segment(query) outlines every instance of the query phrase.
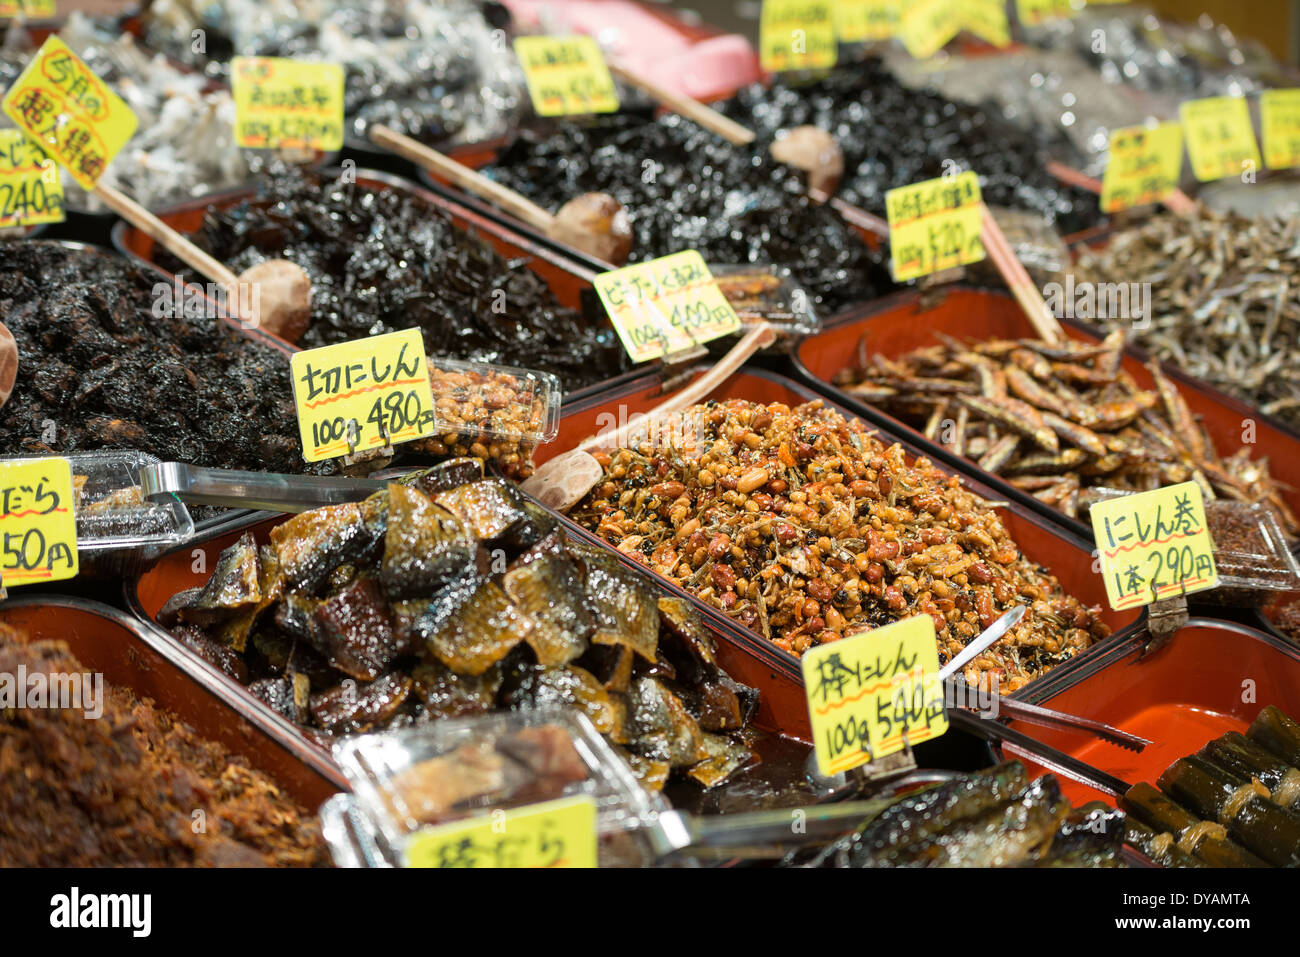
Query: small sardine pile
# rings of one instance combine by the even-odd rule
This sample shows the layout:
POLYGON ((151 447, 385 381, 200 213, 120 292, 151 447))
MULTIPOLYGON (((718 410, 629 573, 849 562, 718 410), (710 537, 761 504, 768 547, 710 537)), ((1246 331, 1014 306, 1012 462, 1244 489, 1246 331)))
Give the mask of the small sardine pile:
POLYGON ((1123 326, 1142 349, 1295 426, 1300 426, 1300 226, 1295 219, 1252 219, 1202 210, 1191 219, 1164 213, 1115 236, 1102 251, 1084 251, 1075 270, 1078 280, 1126 282, 1137 277, 1151 286, 1150 323, 1146 325, 1123 319, 1098 320, 1113 329, 1123 326))
POLYGON ((1269 472, 1267 459, 1252 459, 1249 447, 1223 458, 1175 385, 1154 362, 1147 366, 1156 388, 1143 390, 1122 366, 1124 337, 1118 329, 1100 343, 1072 342, 1053 347, 1039 340, 993 340, 966 344, 941 335, 941 342, 892 359, 870 352, 866 336, 860 343, 856 366, 838 373, 834 381, 849 393, 923 430, 926 437, 1072 517, 1082 517, 1099 495, 1097 488, 1144 491, 1184 481, 1195 480, 1207 497, 1271 503, 1291 535, 1300 527, 1269 472))

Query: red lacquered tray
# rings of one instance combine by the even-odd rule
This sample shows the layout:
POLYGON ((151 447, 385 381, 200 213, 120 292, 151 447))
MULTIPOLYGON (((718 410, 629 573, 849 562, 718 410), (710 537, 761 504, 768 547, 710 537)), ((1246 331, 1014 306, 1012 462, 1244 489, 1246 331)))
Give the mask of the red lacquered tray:
MULTIPOLYGON (((1077 732, 1055 730, 1013 722, 1012 726, 1130 784, 1154 782, 1173 761, 1197 751, 1209 741, 1229 731, 1244 731, 1262 708, 1271 703, 1292 714, 1300 713, 1300 649, 1252 627, 1218 620, 1193 617, 1161 650, 1139 661, 1145 634, 1111 647, 1069 674, 1049 675, 1031 697, 1034 702, 1113 725, 1153 741, 1139 755, 1077 732)), ((1114 805, 1116 797, 1062 777, 1062 788, 1074 803, 1100 799, 1114 805)))
POLYGON ((260 713, 248 708, 246 699, 257 702, 236 684, 212 680, 212 673, 194 667, 202 661, 170 639, 163 641, 125 613, 96 602, 65 596, 43 596, 11 600, 0 605, 0 620, 24 631, 33 639, 64 640, 79 661, 93 672, 102 673, 107 683, 127 687, 139 696, 150 698, 203 736, 216 741, 274 779, 303 807, 313 812, 332 794, 349 788, 341 773, 323 752, 265 722, 260 713))
MULTIPOLYGON (((1004 498, 1016 501, 1068 527, 1074 534, 1091 539, 1091 526, 1069 518, 999 478, 980 469, 974 461, 953 456, 911 426, 831 385, 834 374, 854 363, 859 339, 867 333, 869 351, 889 358, 936 343, 937 333, 961 339, 1034 338, 1034 330, 1013 298, 1003 293, 954 287, 931 304, 914 293, 899 294, 882 302, 867 316, 833 324, 798 343, 793 359, 800 378, 859 414, 905 436, 932 457, 974 475, 1004 498)), ((1256 422, 1255 458, 1267 457, 1272 475, 1280 482, 1286 503, 1300 515, 1300 433, 1234 398, 1167 365, 1161 365, 1166 375, 1177 385, 1194 414, 1201 418, 1219 451, 1240 449, 1244 419, 1256 422)), ((1154 387, 1142 353, 1131 348, 1126 353, 1122 365, 1142 388, 1154 387)), ((1101 337, 1095 330, 1067 320, 1061 323, 1072 339, 1098 343, 1101 337)))

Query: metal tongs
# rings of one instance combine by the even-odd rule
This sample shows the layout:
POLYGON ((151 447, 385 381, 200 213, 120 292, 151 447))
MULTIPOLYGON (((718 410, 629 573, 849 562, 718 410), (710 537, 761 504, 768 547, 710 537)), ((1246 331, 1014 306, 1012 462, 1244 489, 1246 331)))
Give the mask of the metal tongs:
POLYGON ((291 513, 303 512, 314 508, 362 500, 386 487, 388 482, 379 479, 280 474, 208 468, 173 462, 156 462, 140 467, 139 482, 145 500, 159 500, 174 496, 187 503, 259 509, 291 513))

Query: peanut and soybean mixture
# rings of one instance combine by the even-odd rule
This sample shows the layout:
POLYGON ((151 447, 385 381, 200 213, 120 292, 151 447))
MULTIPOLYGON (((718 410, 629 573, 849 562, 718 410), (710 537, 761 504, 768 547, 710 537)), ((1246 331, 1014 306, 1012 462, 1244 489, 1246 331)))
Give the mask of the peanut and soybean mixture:
POLYGON ((668 438, 600 454, 606 477, 575 510, 574 517, 613 544, 794 655, 852 633, 925 612, 935 618, 941 661, 948 660, 1016 603, 1029 606, 1020 624, 964 670, 972 686, 994 675, 1002 692, 1012 691, 1109 634, 1098 612, 1066 594, 1055 577, 1023 556, 996 511, 924 458, 908 466, 901 446, 886 447, 858 421, 848 419, 817 401, 794 408, 734 400, 693 407, 658 433, 668 438))

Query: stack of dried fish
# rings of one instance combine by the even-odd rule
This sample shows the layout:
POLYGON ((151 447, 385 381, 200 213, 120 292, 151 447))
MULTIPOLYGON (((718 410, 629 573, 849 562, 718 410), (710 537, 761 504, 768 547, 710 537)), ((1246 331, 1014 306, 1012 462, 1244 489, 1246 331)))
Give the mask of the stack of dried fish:
POLYGON ((1118 329, 1099 344, 1072 342, 1053 347, 1039 340, 994 340, 966 344, 941 335, 939 345, 921 348, 894 359, 870 353, 866 335, 860 343, 857 365, 836 375, 835 381, 853 395, 921 428, 927 437, 1072 517, 1081 516, 1098 496, 1097 488, 1142 491, 1191 479, 1198 483, 1207 497, 1270 502, 1293 534, 1300 527, 1268 471, 1267 459, 1252 460, 1248 447, 1222 458, 1178 390, 1154 362, 1149 367, 1157 388, 1143 391, 1121 365, 1124 337, 1118 329))
POLYGON ((157 617, 180 640, 316 738, 394 727, 495 710, 567 704, 581 709, 626 757, 645 786, 659 788, 676 768, 708 787, 718 784, 754 758, 743 739, 758 693, 731 680, 717 665, 711 636, 686 602, 658 596, 647 580, 607 552, 569 543, 553 518, 500 479, 483 479, 480 462, 456 459, 390 487, 363 502, 308 511, 277 527, 260 549, 250 533, 223 552, 208 583, 173 596, 157 617))
POLYGON ((1102 251, 1082 253, 1076 271, 1077 278, 1098 282, 1139 280, 1150 284, 1150 323, 1119 319, 1099 320, 1108 326, 1130 328, 1135 342, 1147 351, 1296 426, 1300 426, 1300 232, 1294 219, 1251 219, 1203 210, 1191 218, 1165 214, 1115 236, 1102 251))

